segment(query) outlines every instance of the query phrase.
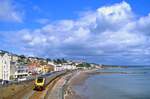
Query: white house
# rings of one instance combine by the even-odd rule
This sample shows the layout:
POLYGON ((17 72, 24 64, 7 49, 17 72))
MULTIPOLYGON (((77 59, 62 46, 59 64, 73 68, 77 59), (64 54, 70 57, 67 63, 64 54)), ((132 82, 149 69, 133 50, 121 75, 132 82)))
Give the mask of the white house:
POLYGON ((0 79, 9 81, 10 79, 10 66, 11 58, 8 53, 4 53, 0 52, 0 79))
POLYGON ((58 71, 67 70, 72 70, 76 69, 76 66, 71 64, 65 63, 67 64, 60 64, 54 65, 54 71, 58 71))
POLYGON ((48 61, 48 64, 51 65, 55 65, 53 61, 48 61))
POLYGON ((15 78, 19 81, 27 80, 28 75, 29 77, 28 71, 28 67, 25 65, 19 65, 15 68, 17 68, 17 71, 15 73, 15 78))
POLYGON ((60 64, 56 64, 52 61, 48 61, 49 66, 50 65, 53 65, 54 67, 54 71, 58 71, 67 70, 71 70, 76 69, 76 67, 75 63, 71 61, 67 61, 67 63, 60 64))
POLYGON ((76 69, 76 66, 71 64, 66 64, 68 63, 64 64, 63 65, 62 67, 66 70, 71 70, 76 69))
POLYGON ((63 66, 60 64, 56 65, 54 65, 54 71, 60 71, 64 70, 63 66))
POLYGON ((3 76, 3 69, 2 66, 3 68, 2 64, 3 66, 2 62, 2 58, 3 60, 1 53, 0 56, 0 82, 2 82, 3 78, 2 74, 3 76))
POLYGON ((54 71, 60 71, 64 70, 64 69, 61 64, 56 64, 52 61, 48 61, 48 64, 53 66, 54 67, 54 71))

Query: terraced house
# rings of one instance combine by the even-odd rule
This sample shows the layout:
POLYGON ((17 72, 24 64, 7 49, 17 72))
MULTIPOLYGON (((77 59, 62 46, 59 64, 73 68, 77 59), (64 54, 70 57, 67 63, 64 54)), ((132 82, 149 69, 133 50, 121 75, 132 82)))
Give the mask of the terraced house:
POLYGON ((6 81, 4 80, 9 81, 10 79, 10 62, 11 60, 9 54, 7 53, 0 52, 0 80, 2 81, 6 81))

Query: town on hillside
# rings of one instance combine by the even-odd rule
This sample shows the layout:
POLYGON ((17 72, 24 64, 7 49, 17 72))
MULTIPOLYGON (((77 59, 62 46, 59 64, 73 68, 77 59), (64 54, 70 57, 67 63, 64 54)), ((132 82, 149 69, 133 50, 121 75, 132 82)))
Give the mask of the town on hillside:
POLYGON ((68 70, 83 69, 100 68, 101 65, 89 63, 81 61, 77 61, 62 59, 52 59, 54 60, 47 58, 48 59, 36 57, 29 57, 22 55, 18 55, 10 53, 6 51, 1 50, 0 53, 0 84, 6 84, 12 82, 17 82, 30 80, 39 75, 45 74, 58 71, 68 70))

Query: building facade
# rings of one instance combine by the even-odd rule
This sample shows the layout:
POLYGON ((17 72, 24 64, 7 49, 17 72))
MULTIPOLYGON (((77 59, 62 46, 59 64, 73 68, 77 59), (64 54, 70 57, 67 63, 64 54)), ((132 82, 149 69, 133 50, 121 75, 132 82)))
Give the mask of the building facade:
POLYGON ((3 76, 2 77, 3 73, 3 69, 2 66, 3 68, 2 60, 3 58, 1 54, 0 55, 0 82, 2 82, 3 76))
POLYGON ((25 65, 18 65, 16 68, 15 76, 16 80, 20 81, 27 80, 28 75, 29 77, 28 71, 28 67, 25 65))
POLYGON ((15 80, 15 73, 17 70, 17 63, 16 62, 12 62, 11 60, 10 67, 10 80, 15 80))
POLYGON ((9 81, 10 79, 10 61, 11 61, 10 57, 8 53, 0 53, 0 79, 9 81))

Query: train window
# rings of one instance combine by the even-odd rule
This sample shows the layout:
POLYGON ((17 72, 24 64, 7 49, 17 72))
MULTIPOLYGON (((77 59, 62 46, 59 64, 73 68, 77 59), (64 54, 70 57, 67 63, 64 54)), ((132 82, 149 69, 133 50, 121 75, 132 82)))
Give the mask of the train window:
POLYGON ((42 83, 43 81, 43 77, 38 77, 37 82, 38 83, 42 83))

